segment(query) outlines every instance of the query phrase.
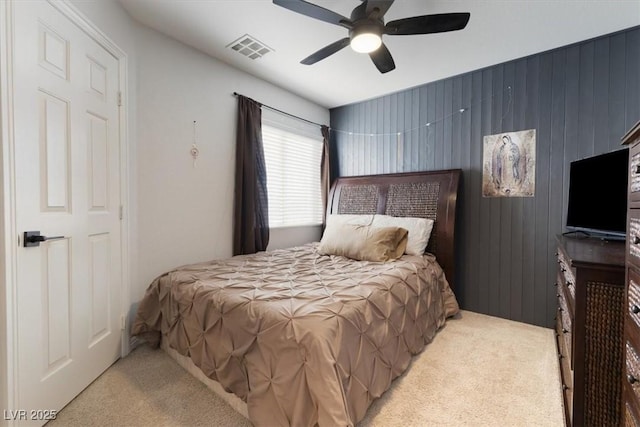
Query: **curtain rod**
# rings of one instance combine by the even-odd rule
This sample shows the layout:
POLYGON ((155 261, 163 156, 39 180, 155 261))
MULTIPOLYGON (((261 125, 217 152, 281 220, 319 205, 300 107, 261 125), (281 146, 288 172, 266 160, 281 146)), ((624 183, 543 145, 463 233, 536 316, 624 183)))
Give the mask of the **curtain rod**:
MULTIPOLYGON (((324 125, 317 123, 301 117, 292 114, 268 105, 260 103, 260 105, 269 109, 277 112, 308 123, 319 126, 320 127, 324 126, 324 125)), ((233 91, 233 95, 237 97, 238 96, 245 96, 233 91)))

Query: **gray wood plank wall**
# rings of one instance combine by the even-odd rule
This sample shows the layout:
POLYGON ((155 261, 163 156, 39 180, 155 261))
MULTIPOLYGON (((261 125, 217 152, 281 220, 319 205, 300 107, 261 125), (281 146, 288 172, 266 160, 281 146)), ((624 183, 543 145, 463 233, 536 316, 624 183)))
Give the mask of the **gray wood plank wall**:
POLYGON ((459 199, 459 224, 457 244, 457 296, 464 309, 543 326, 552 327, 555 314, 555 235, 563 231, 566 214, 569 163, 574 160, 620 148, 620 139, 628 129, 640 119, 640 26, 632 29, 464 74, 360 103, 331 109, 331 136, 334 176, 346 176, 456 168, 463 169, 462 193, 459 199), (536 189, 534 198, 483 198, 481 194, 483 135, 536 128, 536 189))

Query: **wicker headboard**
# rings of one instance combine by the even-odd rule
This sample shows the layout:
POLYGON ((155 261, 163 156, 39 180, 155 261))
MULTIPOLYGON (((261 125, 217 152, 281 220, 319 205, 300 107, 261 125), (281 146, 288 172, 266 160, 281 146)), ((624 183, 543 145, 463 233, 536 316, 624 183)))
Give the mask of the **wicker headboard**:
POLYGON ((444 271, 451 288, 455 290, 454 281, 454 259, 455 217, 458 188, 461 169, 349 177, 338 178, 332 186, 328 201, 327 214, 384 214, 394 216, 416 217, 429 218, 435 221, 427 251, 434 254, 444 271))

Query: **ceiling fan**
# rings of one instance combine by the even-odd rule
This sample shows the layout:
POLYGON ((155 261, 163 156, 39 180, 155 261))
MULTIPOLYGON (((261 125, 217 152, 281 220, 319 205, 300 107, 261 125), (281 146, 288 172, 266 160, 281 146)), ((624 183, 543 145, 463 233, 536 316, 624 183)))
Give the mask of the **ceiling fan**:
POLYGON ((349 19, 333 11, 302 0, 273 0, 274 4, 306 16, 349 29, 349 36, 335 42, 317 51, 301 61, 302 64, 310 65, 324 59, 349 45, 357 52, 368 53, 375 65, 381 73, 386 73, 395 69, 395 63, 387 47, 382 42, 382 35, 412 35, 436 33, 460 30, 466 27, 470 17, 470 13, 451 13, 426 15, 400 19, 384 23, 383 17, 395 0, 360 0, 363 2, 354 8, 349 19))

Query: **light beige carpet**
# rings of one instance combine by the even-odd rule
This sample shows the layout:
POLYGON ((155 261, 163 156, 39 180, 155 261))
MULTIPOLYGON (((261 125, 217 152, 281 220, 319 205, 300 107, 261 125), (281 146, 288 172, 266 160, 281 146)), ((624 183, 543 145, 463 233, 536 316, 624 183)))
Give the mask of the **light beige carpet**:
MULTIPOLYGON (((415 357, 407 372, 393 383, 391 388, 371 406, 360 426, 563 426, 563 420, 559 373, 552 330, 464 311, 457 318, 451 319, 422 353, 415 357)), ((58 414, 57 420, 50 422, 47 426, 251 426, 249 422, 180 367, 162 351, 141 346, 115 364, 58 414)))

